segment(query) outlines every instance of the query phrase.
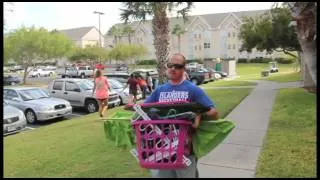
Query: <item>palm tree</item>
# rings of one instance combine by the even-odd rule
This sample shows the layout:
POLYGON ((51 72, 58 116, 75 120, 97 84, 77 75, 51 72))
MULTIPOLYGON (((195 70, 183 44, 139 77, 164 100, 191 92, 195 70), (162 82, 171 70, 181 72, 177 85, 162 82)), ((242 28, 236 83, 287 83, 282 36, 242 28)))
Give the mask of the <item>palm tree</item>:
POLYGON ((172 34, 177 36, 178 38, 178 43, 179 53, 181 53, 181 35, 183 35, 186 31, 183 29, 182 28, 179 24, 176 24, 173 29, 172 32, 172 34))
POLYGON ((114 25, 114 26, 111 27, 107 33, 107 35, 112 36, 114 36, 114 40, 116 46, 120 40, 120 35, 121 37, 122 33, 121 29, 114 25))
POLYGON ((305 65, 304 71, 307 73, 305 77, 310 78, 311 82, 308 86, 311 87, 317 87, 317 70, 316 66, 317 62, 317 53, 316 36, 317 30, 316 32, 317 22, 317 2, 287 2, 283 5, 287 5, 290 8, 292 17, 296 21, 297 27, 297 34, 299 42, 301 46, 302 52, 302 61, 305 65))
POLYGON ((128 35, 128 39, 130 45, 131 43, 131 34, 133 34, 135 32, 131 27, 130 25, 125 25, 125 27, 123 29, 123 34, 124 34, 128 35))
MULTIPOLYGON (((121 20, 124 20, 126 24, 131 16, 133 19, 145 21, 147 16, 152 16, 152 31, 154 38, 154 44, 156 52, 155 52, 158 63, 157 64, 157 68, 159 76, 159 83, 162 84, 167 81, 166 72, 166 64, 168 60, 169 31, 169 20, 167 16, 167 11, 171 12, 174 9, 178 9, 179 6, 184 5, 184 2, 123 2, 125 9, 121 9, 122 11, 121 16, 121 20)), ((192 6, 193 2, 186 2, 186 7, 180 8, 182 9, 177 10, 177 14, 182 16, 184 20, 186 20, 186 16, 190 10, 192 6)))

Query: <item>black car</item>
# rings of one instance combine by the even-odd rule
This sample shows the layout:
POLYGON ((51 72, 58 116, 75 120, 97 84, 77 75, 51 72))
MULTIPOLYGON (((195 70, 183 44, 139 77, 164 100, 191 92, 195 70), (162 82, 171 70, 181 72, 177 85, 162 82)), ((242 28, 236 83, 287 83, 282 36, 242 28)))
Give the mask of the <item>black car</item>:
POLYGON ((21 81, 19 77, 10 75, 4 75, 3 80, 3 85, 15 85, 20 83, 21 81))

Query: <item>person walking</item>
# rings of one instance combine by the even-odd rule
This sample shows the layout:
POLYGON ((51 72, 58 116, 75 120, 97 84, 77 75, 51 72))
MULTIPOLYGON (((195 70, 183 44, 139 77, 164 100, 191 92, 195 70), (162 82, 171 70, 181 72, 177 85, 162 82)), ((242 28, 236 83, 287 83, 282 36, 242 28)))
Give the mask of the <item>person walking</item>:
POLYGON ((97 69, 95 73, 95 82, 92 95, 93 97, 95 92, 95 94, 99 104, 99 114, 102 119, 105 111, 108 107, 108 102, 110 87, 111 87, 108 81, 107 77, 103 76, 101 70, 97 69))
MULTIPOLYGON (((185 75, 185 71, 186 59, 182 54, 174 54, 169 60, 167 64, 167 73, 169 81, 155 89, 151 95, 146 99, 144 103, 167 102, 180 101, 197 102, 209 110, 203 114, 205 114, 213 119, 218 119, 218 112, 214 103, 209 97, 203 90, 186 79, 185 75)), ((190 155, 185 155, 191 160, 192 164, 186 168, 180 169, 150 169, 153 178, 195 178, 199 176, 197 166, 197 159, 194 154, 192 147, 192 136, 191 132, 188 136, 188 143, 187 145, 191 151, 190 155)), ((195 121, 192 125, 194 129, 192 132, 198 127, 201 119, 201 114, 197 114, 195 121)))
POLYGON ((137 95, 139 87, 138 76, 133 74, 131 74, 128 80, 126 85, 123 89, 122 91, 124 91, 129 85, 129 95, 130 95, 128 104, 133 104, 131 103, 135 104, 137 100, 137 95))
POLYGON ((142 92, 142 96, 144 100, 146 98, 147 84, 146 79, 145 81, 141 75, 138 75, 138 83, 140 88, 142 92))
POLYGON ((153 80, 149 73, 149 72, 146 73, 147 85, 148 89, 150 93, 151 94, 153 90, 153 80))

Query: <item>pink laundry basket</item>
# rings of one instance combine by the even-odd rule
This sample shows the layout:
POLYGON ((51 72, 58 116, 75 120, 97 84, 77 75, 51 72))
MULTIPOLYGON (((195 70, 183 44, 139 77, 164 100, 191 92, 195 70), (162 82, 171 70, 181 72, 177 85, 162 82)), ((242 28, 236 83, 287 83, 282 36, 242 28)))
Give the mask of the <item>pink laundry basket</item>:
POLYGON ((191 126, 191 122, 183 120, 144 120, 132 122, 136 133, 136 140, 138 156, 141 167, 151 169, 174 169, 185 168, 186 164, 184 161, 184 157, 190 153, 190 149, 185 145, 187 145, 188 137, 189 130, 191 126))

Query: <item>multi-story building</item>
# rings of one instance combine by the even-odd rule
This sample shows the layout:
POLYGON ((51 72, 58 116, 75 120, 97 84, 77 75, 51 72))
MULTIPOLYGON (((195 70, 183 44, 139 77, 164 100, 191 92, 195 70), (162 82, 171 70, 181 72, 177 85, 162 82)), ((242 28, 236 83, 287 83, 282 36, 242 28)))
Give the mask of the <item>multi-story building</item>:
MULTIPOLYGON (((187 21, 184 22, 183 18, 169 18, 170 37, 169 54, 171 54, 179 52, 179 43, 181 46, 180 49, 187 59, 197 59, 230 58, 247 58, 266 57, 273 58, 280 55, 276 53, 269 55, 265 52, 256 51, 254 48, 252 53, 243 52, 239 52, 242 42, 238 37, 241 24, 243 24, 243 19, 245 16, 256 17, 270 10, 257 10, 255 11, 247 11, 223 13, 189 16, 187 21), (173 27, 178 23, 186 32, 180 37, 180 43, 178 41, 178 36, 171 34, 173 27)), ((151 20, 143 22, 137 21, 129 24, 135 32, 131 36, 131 43, 139 43, 144 45, 149 48, 149 53, 143 59, 155 59, 155 50, 153 44, 153 38, 151 20)), ((117 41, 119 43, 128 43, 128 35, 121 35, 120 40, 115 41, 113 36, 106 36, 105 41, 106 47, 113 47, 117 41)), ((123 23, 114 25, 122 29, 123 23)))

